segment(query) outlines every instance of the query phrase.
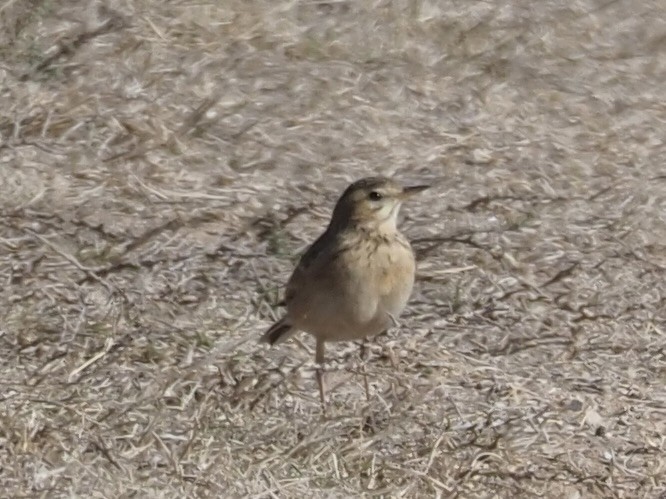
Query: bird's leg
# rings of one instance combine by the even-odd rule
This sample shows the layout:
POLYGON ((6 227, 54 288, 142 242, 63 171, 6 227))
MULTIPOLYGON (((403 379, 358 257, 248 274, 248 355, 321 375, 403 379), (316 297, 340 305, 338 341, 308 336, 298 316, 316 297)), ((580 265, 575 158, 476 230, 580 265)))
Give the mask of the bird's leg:
POLYGON ((316 377, 319 389, 320 399, 323 415, 326 416, 326 409, 325 388, 323 374, 323 366, 325 358, 325 343, 323 339, 317 338, 316 343, 316 354, 315 361, 317 365, 316 370, 316 377))
POLYGON ((365 392, 366 396, 366 401, 370 402, 370 392, 369 387, 368 376, 366 366, 368 355, 368 345, 367 338, 364 338, 361 342, 360 346, 360 350, 361 366, 364 383, 365 392))

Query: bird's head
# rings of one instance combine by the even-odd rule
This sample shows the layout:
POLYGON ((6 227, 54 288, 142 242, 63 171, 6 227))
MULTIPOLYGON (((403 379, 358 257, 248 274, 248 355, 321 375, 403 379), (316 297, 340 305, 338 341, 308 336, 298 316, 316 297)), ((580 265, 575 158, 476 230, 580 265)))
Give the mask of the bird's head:
POLYGON ((334 210, 331 225, 341 227, 352 225, 392 230, 396 228, 397 217, 402 202, 413 195, 427 189, 429 185, 421 185, 404 187, 393 180, 385 177, 368 177, 352 183, 344 192, 339 199, 334 210))

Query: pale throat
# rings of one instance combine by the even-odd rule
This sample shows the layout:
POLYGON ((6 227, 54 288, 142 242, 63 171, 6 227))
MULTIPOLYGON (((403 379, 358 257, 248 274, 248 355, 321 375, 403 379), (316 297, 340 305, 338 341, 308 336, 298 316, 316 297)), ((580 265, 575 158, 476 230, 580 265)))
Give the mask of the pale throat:
POLYGON ((397 230, 397 221, 401 203, 396 203, 385 216, 381 217, 381 213, 379 219, 376 223, 376 228, 380 233, 389 234, 395 233, 397 230))

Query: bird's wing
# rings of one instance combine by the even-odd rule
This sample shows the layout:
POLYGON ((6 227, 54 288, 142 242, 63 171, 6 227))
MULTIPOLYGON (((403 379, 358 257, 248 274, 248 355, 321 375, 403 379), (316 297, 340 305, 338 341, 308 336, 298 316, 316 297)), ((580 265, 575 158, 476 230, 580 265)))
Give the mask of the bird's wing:
POLYGON ((289 303, 293 298, 295 292, 302 287, 304 280, 310 278, 312 267, 317 267, 317 261, 321 259, 326 252, 331 246, 328 232, 324 232, 305 252, 301 257, 287 284, 284 303, 289 303))

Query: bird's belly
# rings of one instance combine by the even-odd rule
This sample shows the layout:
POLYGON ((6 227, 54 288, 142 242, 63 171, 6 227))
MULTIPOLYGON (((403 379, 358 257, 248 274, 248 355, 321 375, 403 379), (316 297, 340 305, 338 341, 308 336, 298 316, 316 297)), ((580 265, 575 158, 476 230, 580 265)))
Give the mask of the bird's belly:
POLYGON ((387 329, 392 323, 390 316, 386 311, 378 309, 376 304, 370 305, 372 309, 369 316, 369 299, 362 303, 328 298, 327 302, 319 301, 320 305, 299 313, 292 309, 289 314, 291 321, 295 327, 327 341, 338 341, 360 339, 377 334, 387 329), (309 311, 316 310, 316 314, 309 311))

